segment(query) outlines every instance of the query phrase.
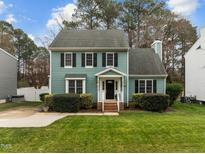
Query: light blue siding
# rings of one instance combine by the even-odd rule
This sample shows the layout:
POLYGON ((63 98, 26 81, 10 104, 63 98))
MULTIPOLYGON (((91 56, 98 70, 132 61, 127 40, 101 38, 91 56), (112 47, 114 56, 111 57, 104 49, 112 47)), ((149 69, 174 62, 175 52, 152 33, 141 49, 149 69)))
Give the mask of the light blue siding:
POLYGON ((165 81, 167 79, 163 78, 159 78, 153 77, 155 78, 147 77, 149 78, 143 77, 130 77, 129 80, 129 99, 131 102, 132 98, 132 94, 135 93, 135 80, 146 79, 150 79, 157 80, 157 93, 161 93, 163 94, 165 90, 164 87, 165 89, 165 85, 163 84, 166 84, 165 81))
MULTIPOLYGON (((82 52, 76 52, 76 67, 70 68, 64 68, 60 66, 60 57, 62 52, 52 52, 51 55, 51 61, 52 59, 51 65, 52 69, 51 70, 51 92, 55 94, 65 93, 65 75, 68 74, 87 74, 86 85, 86 92, 89 93, 93 93, 94 95, 94 101, 97 101, 97 79, 95 75, 97 73, 102 71, 106 69, 105 67, 102 67, 102 53, 104 52, 97 52, 97 67, 90 68, 86 68, 81 66, 81 58, 82 52)), ((126 74, 127 74, 127 52, 118 52, 118 67, 114 68, 116 69, 126 74)), ((125 87, 125 101, 126 99, 127 90, 125 87)), ((125 80, 126 82, 126 77, 125 80)))

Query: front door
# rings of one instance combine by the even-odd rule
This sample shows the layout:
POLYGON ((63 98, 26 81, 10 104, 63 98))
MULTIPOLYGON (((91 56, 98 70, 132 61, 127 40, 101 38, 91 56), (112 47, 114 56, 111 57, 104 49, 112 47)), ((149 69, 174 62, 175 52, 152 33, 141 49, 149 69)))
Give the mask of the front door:
POLYGON ((106 80, 106 99, 114 99, 114 80, 106 80))

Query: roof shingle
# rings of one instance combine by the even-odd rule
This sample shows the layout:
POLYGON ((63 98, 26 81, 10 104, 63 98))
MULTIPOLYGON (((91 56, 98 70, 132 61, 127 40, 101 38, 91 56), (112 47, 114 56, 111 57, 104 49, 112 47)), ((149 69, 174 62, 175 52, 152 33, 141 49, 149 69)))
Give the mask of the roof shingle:
POLYGON ((163 65, 159 57, 154 51, 154 49, 150 48, 138 48, 134 49, 130 49, 129 54, 129 74, 132 75, 167 75, 167 74, 163 65))
POLYGON ((57 36, 51 44, 50 47, 50 49, 55 48, 66 48, 70 49, 79 48, 84 49, 82 48, 89 49, 98 49, 96 48, 103 49, 115 49, 113 48, 120 49, 128 49, 129 47, 127 39, 123 31, 119 30, 71 30, 63 29, 57 36))

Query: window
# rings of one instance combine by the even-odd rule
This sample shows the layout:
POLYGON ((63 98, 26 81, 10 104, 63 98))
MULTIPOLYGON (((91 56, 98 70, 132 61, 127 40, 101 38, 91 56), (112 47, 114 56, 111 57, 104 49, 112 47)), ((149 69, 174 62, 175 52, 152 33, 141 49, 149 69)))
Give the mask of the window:
POLYGON ((139 91, 141 93, 145 93, 145 80, 140 80, 139 87, 140 88, 139 91))
POLYGON ((76 80, 76 93, 79 94, 83 93, 83 81, 81 80, 76 80))
POLYGON ((75 80, 69 80, 69 93, 75 93, 75 80))
POLYGON ((105 84, 103 80, 102 85, 102 90, 105 90, 105 84))
POLYGON ((67 85, 66 92, 69 93, 74 93, 79 94, 84 93, 84 85, 83 87, 84 83, 84 80, 66 80, 66 87, 67 85))
POLYGON ((118 90, 118 81, 116 81, 115 85, 116 83, 116 90, 118 90))
POLYGON ((114 66, 114 53, 107 53, 106 58, 106 66, 114 66))
POLYGON ((153 80, 139 80, 137 85, 136 86, 138 85, 137 89, 138 87, 138 92, 141 93, 153 93, 153 80))
POLYGON ((86 67, 93 67, 93 53, 86 53, 86 67))
POLYGON ((65 67, 72 67, 72 53, 65 53, 65 57, 64 55, 65 59, 64 57, 65 67))
POLYGON ((153 92, 152 88, 153 90, 153 81, 151 80, 146 80, 146 92, 148 93, 152 93, 153 92))

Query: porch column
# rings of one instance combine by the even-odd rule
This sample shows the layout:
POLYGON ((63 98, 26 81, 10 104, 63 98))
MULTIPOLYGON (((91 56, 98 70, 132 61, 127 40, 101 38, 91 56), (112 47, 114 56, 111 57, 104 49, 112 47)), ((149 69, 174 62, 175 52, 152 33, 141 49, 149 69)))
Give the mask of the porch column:
POLYGON ((122 96, 121 97, 121 101, 124 102, 124 96, 125 98, 124 93, 124 76, 121 77, 122 81, 122 90, 121 88, 122 92, 121 90, 122 96))
POLYGON ((100 91, 99 93, 100 89, 100 83, 99 76, 97 76, 97 98, 98 96, 97 100, 99 103, 100 99, 100 91))

